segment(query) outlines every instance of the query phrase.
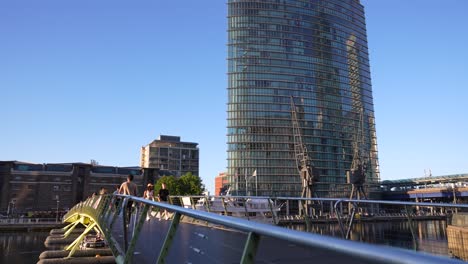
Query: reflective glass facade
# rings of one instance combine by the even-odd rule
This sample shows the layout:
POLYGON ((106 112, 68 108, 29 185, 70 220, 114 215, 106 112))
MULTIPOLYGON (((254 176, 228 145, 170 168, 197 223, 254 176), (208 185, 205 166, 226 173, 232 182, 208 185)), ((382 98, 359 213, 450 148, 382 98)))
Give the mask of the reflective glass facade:
POLYGON ((228 92, 228 178, 233 194, 245 195, 247 190, 253 195, 300 196, 301 182, 294 158, 291 112, 291 96, 299 110, 298 116, 304 142, 315 165, 320 171, 319 197, 326 197, 334 183, 346 183, 346 171, 350 169, 353 156, 353 143, 359 130, 364 132, 362 147, 370 161, 367 176, 367 182, 377 182, 379 178, 373 104, 365 22, 363 6, 356 0, 228 0, 229 35, 228 48, 228 73, 229 77, 228 92), (255 170, 257 178, 251 177, 255 170))

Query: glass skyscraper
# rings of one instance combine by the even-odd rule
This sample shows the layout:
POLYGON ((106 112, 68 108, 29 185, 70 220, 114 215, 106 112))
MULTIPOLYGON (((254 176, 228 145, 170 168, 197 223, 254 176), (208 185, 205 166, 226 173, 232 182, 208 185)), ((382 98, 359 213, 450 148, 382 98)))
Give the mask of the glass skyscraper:
POLYGON ((330 191, 346 183, 346 171, 350 169, 355 146, 359 146, 363 158, 368 161, 366 183, 379 181, 379 174, 373 104, 364 9, 358 0, 228 0, 228 79, 228 168, 227 172, 232 194, 245 195, 301 196, 302 185, 294 157, 294 141, 292 125, 291 99, 296 106, 303 141, 314 164, 320 173, 317 193, 319 197, 333 196, 330 191))

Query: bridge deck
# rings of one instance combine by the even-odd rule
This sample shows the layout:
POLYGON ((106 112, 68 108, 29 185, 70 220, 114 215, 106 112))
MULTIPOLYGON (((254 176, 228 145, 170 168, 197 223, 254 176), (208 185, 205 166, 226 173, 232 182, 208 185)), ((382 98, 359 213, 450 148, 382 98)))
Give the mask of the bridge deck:
MULTIPOLYGON (((243 253, 244 245, 248 235, 247 233, 223 228, 219 226, 213 227, 206 226, 205 223, 199 224, 182 221, 179 226, 167 259, 167 263, 239 263, 243 253)), ((361 258, 349 258, 349 255, 341 254, 335 251, 319 249, 307 248, 292 243, 269 237, 262 237, 255 259, 255 263, 309 263, 315 259, 319 259, 327 263, 345 263, 349 264, 368 263, 381 263, 376 261, 374 262, 361 258)), ((170 221, 154 219, 145 222, 142 228, 140 236, 135 248, 134 263, 156 263, 158 256, 163 244, 165 236, 170 226, 170 221)), ((123 230, 121 221, 118 222, 111 233, 118 238, 118 242, 123 244, 123 230)), ((131 236, 133 229, 131 226, 133 223, 133 219, 128 230, 128 235, 131 236)))
MULTIPOLYGON (((71 255, 86 233, 94 228, 104 232, 118 263, 308 263, 312 262, 323 263, 427 263, 463 263, 453 259, 416 253, 412 251, 373 245, 291 230, 275 226, 257 223, 238 218, 223 216, 146 200, 138 197, 116 195, 110 196, 95 197, 77 205, 65 217, 65 221, 72 222, 72 229, 78 223, 82 223, 87 227, 83 234, 69 247, 71 255), (172 212, 172 219, 166 220, 147 216, 154 210, 162 212, 166 210, 172 212), (135 211, 127 224, 125 215, 128 201, 133 201, 135 211)), ((366 201, 366 203, 376 203, 376 201, 366 201)), ((392 204, 396 202, 380 202, 392 204)))

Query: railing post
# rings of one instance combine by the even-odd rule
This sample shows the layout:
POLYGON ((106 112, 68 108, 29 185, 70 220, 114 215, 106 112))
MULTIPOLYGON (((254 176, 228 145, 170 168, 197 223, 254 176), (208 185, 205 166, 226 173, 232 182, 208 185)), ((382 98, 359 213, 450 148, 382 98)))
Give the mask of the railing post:
POLYGON ((250 220, 249 213, 247 207, 247 199, 243 198, 242 198, 243 200, 245 212, 245 214, 247 218, 247 220, 250 220))
POLYGON ((127 209, 128 199, 130 198, 124 198, 122 205, 122 214, 123 222, 122 220, 123 225, 123 229, 124 245, 124 252, 127 252, 128 246, 128 227, 127 229, 128 223, 126 222, 130 220, 129 218, 127 221, 127 209))
POLYGON ((240 263, 243 264, 251 264, 255 262, 255 257, 258 247, 260 241, 260 237, 258 234, 251 232, 250 231, 244 248, 244 249, 242 257, 240 263))
POLYGON ((349 216, 348 217, 349 221, 347 231, 345 237, 345 239, 349 239, 349 236, 351 231, 355 216, 356 212, 356 207, 355 203, 350 203, 350 204, 352 207, 352 209, 349 216))
POLYGON ((303 207, 303 211, 304 219, 306 227, 306 230, 307 232, 311 230, 311 219, 309 217, 310 209, 309 204, 307 200, 301 200, 301 203, 303 207))
POLYGON ((111 195, 111 196, 108 197, 108 201, 107 208, 106 207, 103 215, 102 218, 103 220, 107 220, 108 219, 111 212, 112 212, 113 208, 115 205, 116 197, 111 195))
POLYGON ((278 224, 279 223, 279 219, 277 223, 277 219, 275 213, 273 209, 273 207, 271 203, 271 199, 270 198, 266 198, 268 199, 269 208, 271 212, 273 221, 274 224, 278 224))
POLYGON ((225 215, 227 216, 228 215, 226 206, 225 202, 225 198, 223 196, 222 198, 222 202, 224 210, 225 215))
POLYGON ((196 209, 195 204, 195 202, 192 196, 191 195, 190 200, 192 209, 196 210, 194 209, 196 209))
POLYGON ((210 197, 209 196, 205 196, 205 202, 206 200, 205 205, 207 210, 209 213, 211 209, 210 208, 210 203, 209 205, 210 199, 210 197))
POLYGON ((335 203, 334 208, 335 206, 335 211, 339 225, 342 235, 343 238, 347 237, 346 236, 346 235, 343 223, 342 214, 342 200, 339 200, 335 203), (338 209, 338 205, 339 205, 341 210, 338 209))
POLYGON ((138 221, 133 231, 134 235, 133 233, 132 239, 129 246, 125 253, 125 262, 123 263, 132 263, 132 260, 133 254, 141 229, 146 218, 147 213, 150 206, 151 205, 145 204, 144 205, 138 221))
POLYGON ((418 246, 416 234, 414 229, 413 224, 412 218, 410 214, 410 211, 409 206, 405 205, 406 214, 408 221, 410 229, 412 235, 413 243, 413 249, 416 250, 418 249, 418 246))
POLYGON ((99 206, 97 210, 99 220, 105 219, 104 218, 104 216, 107 211, 109 208, 109 206, 108 206, 110 198, 109 195, 103 195, 102 194, 101 199, 99 206))
POLYGON ((121 197, 116 197, 117 201, 116 202, 116 206, 113 217, 109 225, 109 229, 112 229, 113 225, 115 222, 119 214, 122 209, 124 201, 121 197))
POLYGON ((157 263, 165 263, 165 259, 169 253, 169 249, 171 245, 177 230, 178 225, 180 221, 181 214, 178 212, 174 212, 174 216, 165 239, 158 258, 157 263))

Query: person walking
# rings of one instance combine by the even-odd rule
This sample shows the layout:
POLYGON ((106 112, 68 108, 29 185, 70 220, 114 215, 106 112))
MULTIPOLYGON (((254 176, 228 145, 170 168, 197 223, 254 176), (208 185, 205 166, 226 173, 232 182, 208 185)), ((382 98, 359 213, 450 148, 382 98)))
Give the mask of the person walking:
MULTIPOLYGON (((159 191, 158 196, 159 201, 165 203, 169 202, 168 201, 169 195, 169 191, 170 190, 166 189, 166 184, 164 183, 162 183, 161 188, 159 191)), ((164 215, 166 220, 168 220, 169 216, 168 212, 164 208, 164 215)), ((162 219, 162 214, 161 217, 162 219)))
POLYGON ((144 191, 143 198, 146 199, 153 201, 155 200, 154 195, 154 188, 153 184, 149 183, 148 182, 146 190, 144 191))
MULTIPOLYGON (((154 192, 154 185, 148 182, 147 187, 143 194, 143 198, 146 199, 153 201, 155 201, 154 192)), ((148 221, 152 218, 151 217, 156 215, 156 212, 153 212, 153 207, 151 206, 148 211, 146 220, 148 221)))
MULTIPOLYGON (((121 194, 135 196, 137 195, 137 186, 133 181, 134 176, 130 173, 127 177, 127 181, 121 184, 120 188, 119 189, 119 194, 121 194)), ((126 213, 127 225, 129 222, 132 211, 133 202, 132 200, 128 200, 126 213)))
POLYGON ((130 173, 127 177, 127 181, 121 184, 120 188, 119 189, 119 194, 129 195, 136 196, 137 194, 137 186, 133 181, 134 176, 131 174, 130 173))

